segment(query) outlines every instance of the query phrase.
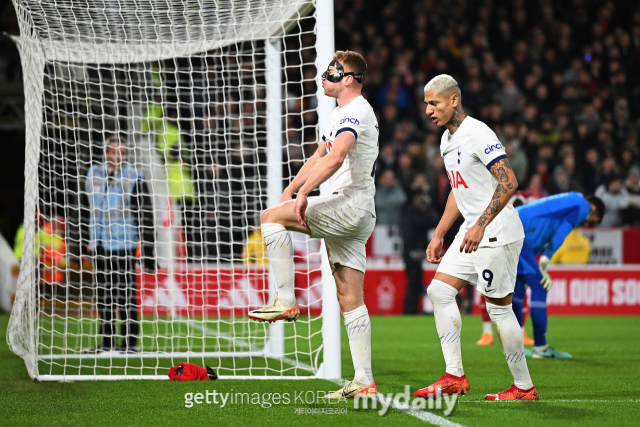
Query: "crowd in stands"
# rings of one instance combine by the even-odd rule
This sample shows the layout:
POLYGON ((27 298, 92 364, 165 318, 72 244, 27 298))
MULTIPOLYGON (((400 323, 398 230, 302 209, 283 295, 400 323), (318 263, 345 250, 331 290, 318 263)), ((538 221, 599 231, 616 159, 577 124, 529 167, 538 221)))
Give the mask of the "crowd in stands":
POLYGON ((380 126, 380 156, 378 162, 378 210, 380 218, 397 218, 400 210, 418 194, 428 193, 435 211, 443 211, 450 187, 439 151, 442 128, 438 128, 425 116, 423 98, 423 85, 436 74, 449 73, 459 82, 462 92, 462 104, 467 114, 483 121, 493 129, 504 146, 519 183, 519 195, 526 199, 572 191, 599 195, 606 204, 605 226, 640 225, 640 148, 638 144, 640 108, 640 76, 636 71, 640 65, 640 7, 636 2, 622 1, 591 2, 586 0, 540 1, 517 0, 510 2, 457 0, 406 2, 353 0, 335 3, 336 48, 363 52, 369 67, 363 93, 378 114, 380 126))
MULTIPOLYGON (((423 86, 441 72, 452 75, 460 84, 464 111, 491 126, 504 146, 519 183, 519 196, 527 200, 570 191, 599 195, 606 204, 605 226, 640 225, 640 75, 633 71, 640 69, 640 6, 630 1, 549 0, 500 2, 489 0, 429 0, 402 2, 398 0, 349 0, 335 3, 335 49, 363 52, 369 66, 363 92, 378 116, 380 131, 376 202, 379 225, 410 224, 423 214, 431 228, 443 210, 451 187, 438 149, 443 129, 435 126, 424 113, 423 86)), ((166 166, 172 166, 181 188, 171 192, 181 211, 190 259, 242 259, 244 243, 257 228, 260 209, 266 207, 266 125, 263 89, 256 89, 251 76, 255 58, 237 52, 237 63, 217 65, 214 54, 198 63, 185 59, 164 61, 163 85, 169 92, 151 94, 140 131, 153 138, 166 166), (226 87, 239 87, 232 94, 226 87)), ((321 71, 315 68, 315 50, 303 48, 314 45, 313 20, 308 20, 286 38, 283 75, 285 103, 283 165, 285 186, 317 148, 316 82, 321 71)), ((426 243, 415 242, 416 249, 426 243)))

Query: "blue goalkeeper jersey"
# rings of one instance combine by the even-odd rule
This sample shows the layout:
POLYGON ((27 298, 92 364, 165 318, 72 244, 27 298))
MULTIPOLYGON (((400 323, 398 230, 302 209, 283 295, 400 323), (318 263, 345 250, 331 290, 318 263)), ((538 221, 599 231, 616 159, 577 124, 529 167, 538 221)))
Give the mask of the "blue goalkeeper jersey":
POLYGON ((540 253, 550 258, 563 243, 566 237, 575 227, 584 222, 591 212, 591 206, 584 196, 574 191, 540 199, 533 202, 516 208, 518 212, 525 231, 525 243, 532 251, 536 255, 540 253))

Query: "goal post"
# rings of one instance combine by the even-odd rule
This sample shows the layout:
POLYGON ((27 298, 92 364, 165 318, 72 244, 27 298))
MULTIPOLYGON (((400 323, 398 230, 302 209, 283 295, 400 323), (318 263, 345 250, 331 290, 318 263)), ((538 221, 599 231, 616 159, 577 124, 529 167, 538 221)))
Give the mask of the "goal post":
MULTIPOLYGON (((322 291, 324 320, 322 334, 325 343, 324 350, 324 359, 322 375, 326 378, 342 378, 341 363, 334 363, 341 358, 341 350, 340 339, 341 335, 340 310, 337 298, 336 286, 326 254, 326 248, 323 240, 321 250, 323 255, 322 264, 323 287, 322 291)), ((335 51, 334 40, 334 18, 333 1, 319 1, 317 9, 317 56, 318 70, 322 69, 323 64, 331 62, 335 51)), ((336 99, 324 96, 322 87, 318 86, 317 93, 318 103, 319 129, 326 129, 329 125, 329 116, 336 106, 336 99)), ((331 195, 329 183, 325 182, 320 189, 321 195, 331 195)))
MULTIPOLYGON (((31 379, 60 381, 167 378, 168 368, 184 361, 212 367, 223 378, 340 378, 340 313, 326 253, 321 242, 295 233, 296 291, 302 314, 296 323, 259 324, 248 320, 247 311, 269 303, 275 286, 266 261, 259 230, 260 211, 279 202, 283 187, 317 146, 318 126, 327 121, 334 101, 321 95, 318 77, 333 53, 333 4, 308 0, 228 0, 219 2, 159 0, 66 1, 14 0, 22 35, 14 38, 21 52, 26 100, 25 228, 21 270, 6 339, 12 351, 24 359, 31 379), (137 267, 134 303, 111 282, 106 288, 99 277, 105 277, 99 266, 90 228, 97 215, 116 216, 109 204, 95 208, 95 188, 87 184, 92 168, 105 164, 105 141, 115 136, 126 139, 127 155, 124 163, 142 175, 149 191, 157 271, 137 267), (104 333, 101 306, 116 317, 113 335, 104 333), (115 337, 118 347, 90 353, 107 335, 115 337), (135 351, 128 351, 124 339, 135 335, 135 351), (138 321, 129 313, 134 305, 138 321)), ((107 198, 111 187, 107 177, 104 189, 107 198)))

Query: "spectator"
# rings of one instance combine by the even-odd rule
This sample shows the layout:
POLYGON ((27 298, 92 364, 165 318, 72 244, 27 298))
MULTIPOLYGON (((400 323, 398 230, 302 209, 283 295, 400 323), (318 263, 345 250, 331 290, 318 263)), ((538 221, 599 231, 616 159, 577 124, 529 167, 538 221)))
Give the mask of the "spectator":
POLYGON ((528 164, 526 156, 523 152, 516 148, 514 143, 508 142, 504 144, 506 154, 518 182, 525 182, 527 177, 528 169, 528 164))
POLYGON ((568 234, 563 243, 553 255, 550 261, 553 264, 588 264, 591 252, 591 247, 589 239, 581 233, 580 229, 577 227, 568 234))
POLYGON ((176 108, 171 108, 168 115, 164 118, 162 108, 156 103, 151 103, 145 115, 145 120, 143 124, 143 131, 149 131, 154 138, 163 162, 166 173, 167 191, 173 202, 180 207, 181 215, 181 222, 184 229, 188 256, 192 259, 202 257, 201 234, 200 230, 202 222, 201 209, 198 202, 196 189, 191 170, 191 153, 182 137, 178 120, 178 112, 176 108))
POLYGON ((629 147, 625 147, 622 152, 621 159, 619 166, 621 176, 628 176, 632 168, 637 165, 636 159, 632 149, 629 147))
POLYGON ((396 105, 401 110, 406 110, 411 106, 412 98, 409 91, 404 83, 402 75, 395 73, 389 78, 387 83, 379 90, 377 101, 378 105, 385 105, 389 103, 396 105))
POLYGON ((594 148, 591 148, 586 151, 584 162, 582 168, 583 173, 586 178, 584 181, 585 187, 585 192, 588 194, 593 194, 602 181, 601 172, 601 167, 598 161, 599 157, 598 151, 594 148))
POLYGON ((557 166, 554 170, 553 179, 548 188, 550 195, 572 191, 579 192, 583 192, 582 186, 576 176, 575 167, 575 160, 572 154, 564 156, 562 164, 557 166))
POLYGON ((524 197, 528 198, 537 199, 542 198, 547 196, 548 194, 544 188, 542 179, 539 173, 535 173, 530 179, 528 188, 523 192, 524 197))
POLYGON ((130 353, 138 352, 137 342, 139 331, 135 261, 137 249, 140 241, 141 259, 144 269, 154 272, 156 268, 154 244, 155 239, 153 207, 148 187, 143 176, 127 163, 127 150, 126 139, 119 137, 111 137, 105 143, 105 161, 100 164, 94 164, 88 172, 85 188, 89 202, 90 219, 89 224, 89 247, 96 269, 97 309, 101 320, 98 346, 88 350, 87 353, 99 353, 115 350, 130 353), (118 345, 116 341, 116 312, 120 314, 122 343, 118 345))
POLYGON ((392 143, 386 143, 382 145, 376 164, 376 171, 381 175, 385 171, 389 169, 392 170, 396 162, 396 154, 392 143))
POLYGON ((502 88, 495 96, 495 100, 499 103, 506 118, 510 118, 518 111, 519 105, 520 92, 515 83, 513 79, 507 78, 504 83, 502 88))
POLYGON ((585 130, 587 134, 593 134, 599 127, 600 118, 592 102, 584 105, 581 113, 576 116, 576 122, 579 124, 585 124, 585 130))
POLYGON ((405 152, 398 156, 397 164, 395 170, 395 175, 398 179, 402 187, 406 191, 408 191, 417 172, 414 167, 414 161, 412 156, 409 153, 405 152))
POLYGON ((625 186, 628 193, 629 207, 625 214, 626 218, 625 223, 633 225, 637 225, 640 224, 640 167, 636 165, 630 168, 627 179, 625 182, 625 186))
POLYGON ((46 240, 40 242, 39 260, 40 274, 40 278, 44 283, 53 284, 64 282, 65 275, 64 271, 67 264, 66 254, 67 256, 65 237, 65 219, 59 216, 54 216, 50 222, 45 223, 43 230, 39 233, 39 237, 46 240))
POLYGON ((425 193, 418 193, 414 197, 404 213, 402 221, 402 234, 404 243, 403 248, 403 258, 405 265, 407 280, 407 289, 404 304, 403 314, 416 314, 424 291, 422 263, 426 255, 426 250, 428 243, 428 233, 429 229, 436 227, 438 223, 438 215, 431 205, 431 198, 425 193))
POLYGON ((595 195, 601 198, 605 205, 605 213, 602 222, 602 226, 607 227, 613 227, 622 225, 622 216, 623 212, 629 205, 629 195, 627 190, 623 185, 622 179, 614 175, 607 184, 603 184, 596 189, 595 195))
POLYGON ((431 166, 426 171, 425 177, 427 183, 431 189, 432 200, 434 206, 439 213, 445 212, 444 211, 449 194, 451 190, 449 179, 447 175, 443 159, 440 155, 432 159, 431 166))
POLYGON ((376 225, 384 225, 395 226, 399 225, 403 208, 407 200, 407 196, 404 190, 396 181, 394 172, 390 169, 386 169, 382 174, 380 178, 379 183, 376 189, 375 202, 377 218, 376 225))
POLYGON ((543 145, 554 145, 559 143, 560 139, 560 134, 555 130, 553 122, 551 116, 544 116, 539 134, 538 144, 543 145))
POLYGON ((608 156, 604 158, 601 164, 601 169, 600 184, 608 184, 609 182, 617 177, 617 169, 616 160, 614 156, 608 156))

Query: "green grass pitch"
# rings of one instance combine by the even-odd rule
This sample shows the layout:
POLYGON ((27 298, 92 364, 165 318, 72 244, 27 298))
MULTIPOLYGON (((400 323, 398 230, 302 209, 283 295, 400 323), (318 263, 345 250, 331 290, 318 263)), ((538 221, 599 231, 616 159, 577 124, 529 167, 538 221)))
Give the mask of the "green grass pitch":
MULTIPOLYGON (((0 425, 143 426, 169 425, 278 426, 306 426, 351 423, 355 425, 429 425, 425 421, 392 408, 383 418, 375 410, 354 410, 352 402, 331 405, 321 402, 310 404, 293 402, 294 393, 337 389, 334 383, 322 380, 221 380, 214 382, 128 381, 94 381, 70 383, 32 383, 23 362, 7 348, 5 333, 9 315, 0 315, 0 415, 0 425), (185 408, 185 393, 203 393, 207 390, 222 393, 289 393, 292 401, 286 405, 282 403, 268 408, 250 404, 227 405, 224 409, 211 403, 185 408), (345 408, 347 414, 296 414, 296 408, 345 408)), ((471 384, 470 394, 460 398, 454 412, 445 420, 465 426, 563 426, 640 425, 640 317, 552 317, 549 322, 549 340, 551 344, 574 355, 572 360, 528 360, 530 371, 542 399, 537 402, 485 402, 484 394, 500 391, 511 385, 512 379, 498 345, 482 347, 474 345, 481 332, 479 317, 463 317, 462 343, 465 372, 471 384)), ((426 386, 444 374, 444 364, 432 317, 426 316, 372 317, 373 349, 373 371, 380 393, 401 393, 407 384, 413 390, 426 386)), ((342 366, 344 378, 352 378, 353 371, 346 334, 342 333, 342 366)), ((433 410, 433 414, 442 417, 442 411, 433 410)))

